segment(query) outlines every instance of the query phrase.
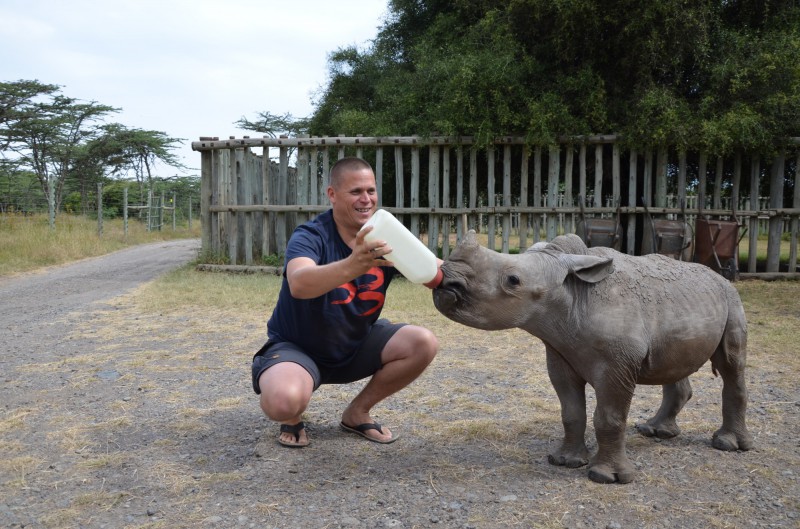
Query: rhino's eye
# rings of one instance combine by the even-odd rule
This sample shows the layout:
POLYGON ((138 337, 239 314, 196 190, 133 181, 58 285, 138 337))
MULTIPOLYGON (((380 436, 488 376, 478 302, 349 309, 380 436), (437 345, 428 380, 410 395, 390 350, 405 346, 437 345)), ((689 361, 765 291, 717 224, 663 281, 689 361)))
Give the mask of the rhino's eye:
POLYGON ((515 275, 510 275, 507 277, 507 281, 510 287, 516 287, 520 285, 520 280, 519 276, 515 275))

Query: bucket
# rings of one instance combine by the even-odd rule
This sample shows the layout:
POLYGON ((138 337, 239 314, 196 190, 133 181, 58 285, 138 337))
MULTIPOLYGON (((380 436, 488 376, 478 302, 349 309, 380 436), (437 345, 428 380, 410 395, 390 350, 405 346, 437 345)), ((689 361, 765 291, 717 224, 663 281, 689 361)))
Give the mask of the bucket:
POLYGON ((386 210, 378 209, 361 229, 372 226, 373 230, 365 235, 365 240, 370 242, 380 240, 386 241, 393 250, 383 257, 389 261, 411 282, 424 285, 430 288, 435 288, 441 281, 442 274, 439 268, 436 256, 394 216, 386 210))

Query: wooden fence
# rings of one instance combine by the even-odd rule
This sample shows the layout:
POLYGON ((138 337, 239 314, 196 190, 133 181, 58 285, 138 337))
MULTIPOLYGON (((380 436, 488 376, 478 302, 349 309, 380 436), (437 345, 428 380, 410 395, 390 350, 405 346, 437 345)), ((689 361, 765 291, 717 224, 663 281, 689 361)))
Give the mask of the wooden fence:
POLYGON ((281 254, 294 227, 329 207, 325 191, 330 166, 341 157, 353 155, 368 159, 376 171, 379 205, 399 216, 414 234, 423 238, 432 249, 439 248, 444 258, 467 228, 486 231, 490 248, 506 252, 573 230, 582 210, 586 216, 620 216, 625 230, 623 251, 638 254, 643 216, 729 218, 734 213, 747 228, 748 262, 739 266, 755 272, 759 232, 767 234, 766 272, 797 271, 797 242, 800 220, 800 138, 794 138, 792 148, 771 160, 739 154, 723 159, 666 148, 638 153, 624 148, 616 135, 572 138, 550 147, 528 147, 521 137, 499 137, 490 148, 479 147, 469 138, 374 137, 204 138, 192 143, 192 149, 201 152, 201 204, 202 244, 204 255, 226 256, 231 264, 259 265, 263 256, 281 254), (781 240, 789 238, 789 260, 781 263, 781 240))

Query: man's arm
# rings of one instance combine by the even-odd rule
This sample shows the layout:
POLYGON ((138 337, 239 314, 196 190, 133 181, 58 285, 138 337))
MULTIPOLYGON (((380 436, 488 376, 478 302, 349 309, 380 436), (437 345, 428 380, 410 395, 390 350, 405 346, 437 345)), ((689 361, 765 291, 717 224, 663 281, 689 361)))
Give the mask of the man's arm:
POLYGON ((309 299, 318 297, 355 278, 366 273, 375 266, 391 266, 389 262, 377 258, 390 252, 391 248, 382 241, 365 242, 364 237, 367 230, 358 233, 353 251, 348 257, 339 261, 322 265, 318 265, 311 259, 307 257, 299 257, 292 259, 287 263, 286 276, 292 296, 299 299, 309 299))

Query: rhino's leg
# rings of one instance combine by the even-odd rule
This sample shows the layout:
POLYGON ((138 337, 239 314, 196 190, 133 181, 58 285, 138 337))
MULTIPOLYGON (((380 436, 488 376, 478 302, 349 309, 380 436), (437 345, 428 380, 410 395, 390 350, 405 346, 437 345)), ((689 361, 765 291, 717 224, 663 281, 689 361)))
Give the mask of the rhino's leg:
POLYGON ((690 399, 692 395, 692 390, 688 377, 671 384, 662 386, 662 402, 656 415, 651 418, 644 423, 637 424, 636 427, 641 434, 651 437, 656 436, 663 439, 671 438, 676 436, 680 433, 680 429, 676 422, 676 417, 683 407, 690 399))
POLYGON ((729 319, 723 338, 720 344, 711 359, 713 368, 720 374, 723 380, 722 404, 723 426, 713 434, 712 445, 717 449, 730 451, 735 450, 750 450, 753 446, 753 440, 746 427, 745 418, 747 403, 747 393, 745 379, 746 349, 746 324, 729 319))
POLYGON ((615 482, 626 483, 632 482, 636 474, 635 468, 627 457, 625 448, 626 426, 627 418, 636 382, 626 382, 623 377, 614 376, 609 372, 594 384, 597 398, 597 405, 594 416, 594 424, 598 447, 598 451, 589 463, 589 478, 593 481, 600 483, 611 483, 615 482))
POLYGON ((561 414, 564 431, 564 437, 559 446, 548 454, 548 460, 551 464, 575 468, 586 465, 588 461, 589 453, 585 443, 586 413, 585 387, 586 383, 558 353, 547 347, 546 352, 548 373, 561 404, 561 414))

